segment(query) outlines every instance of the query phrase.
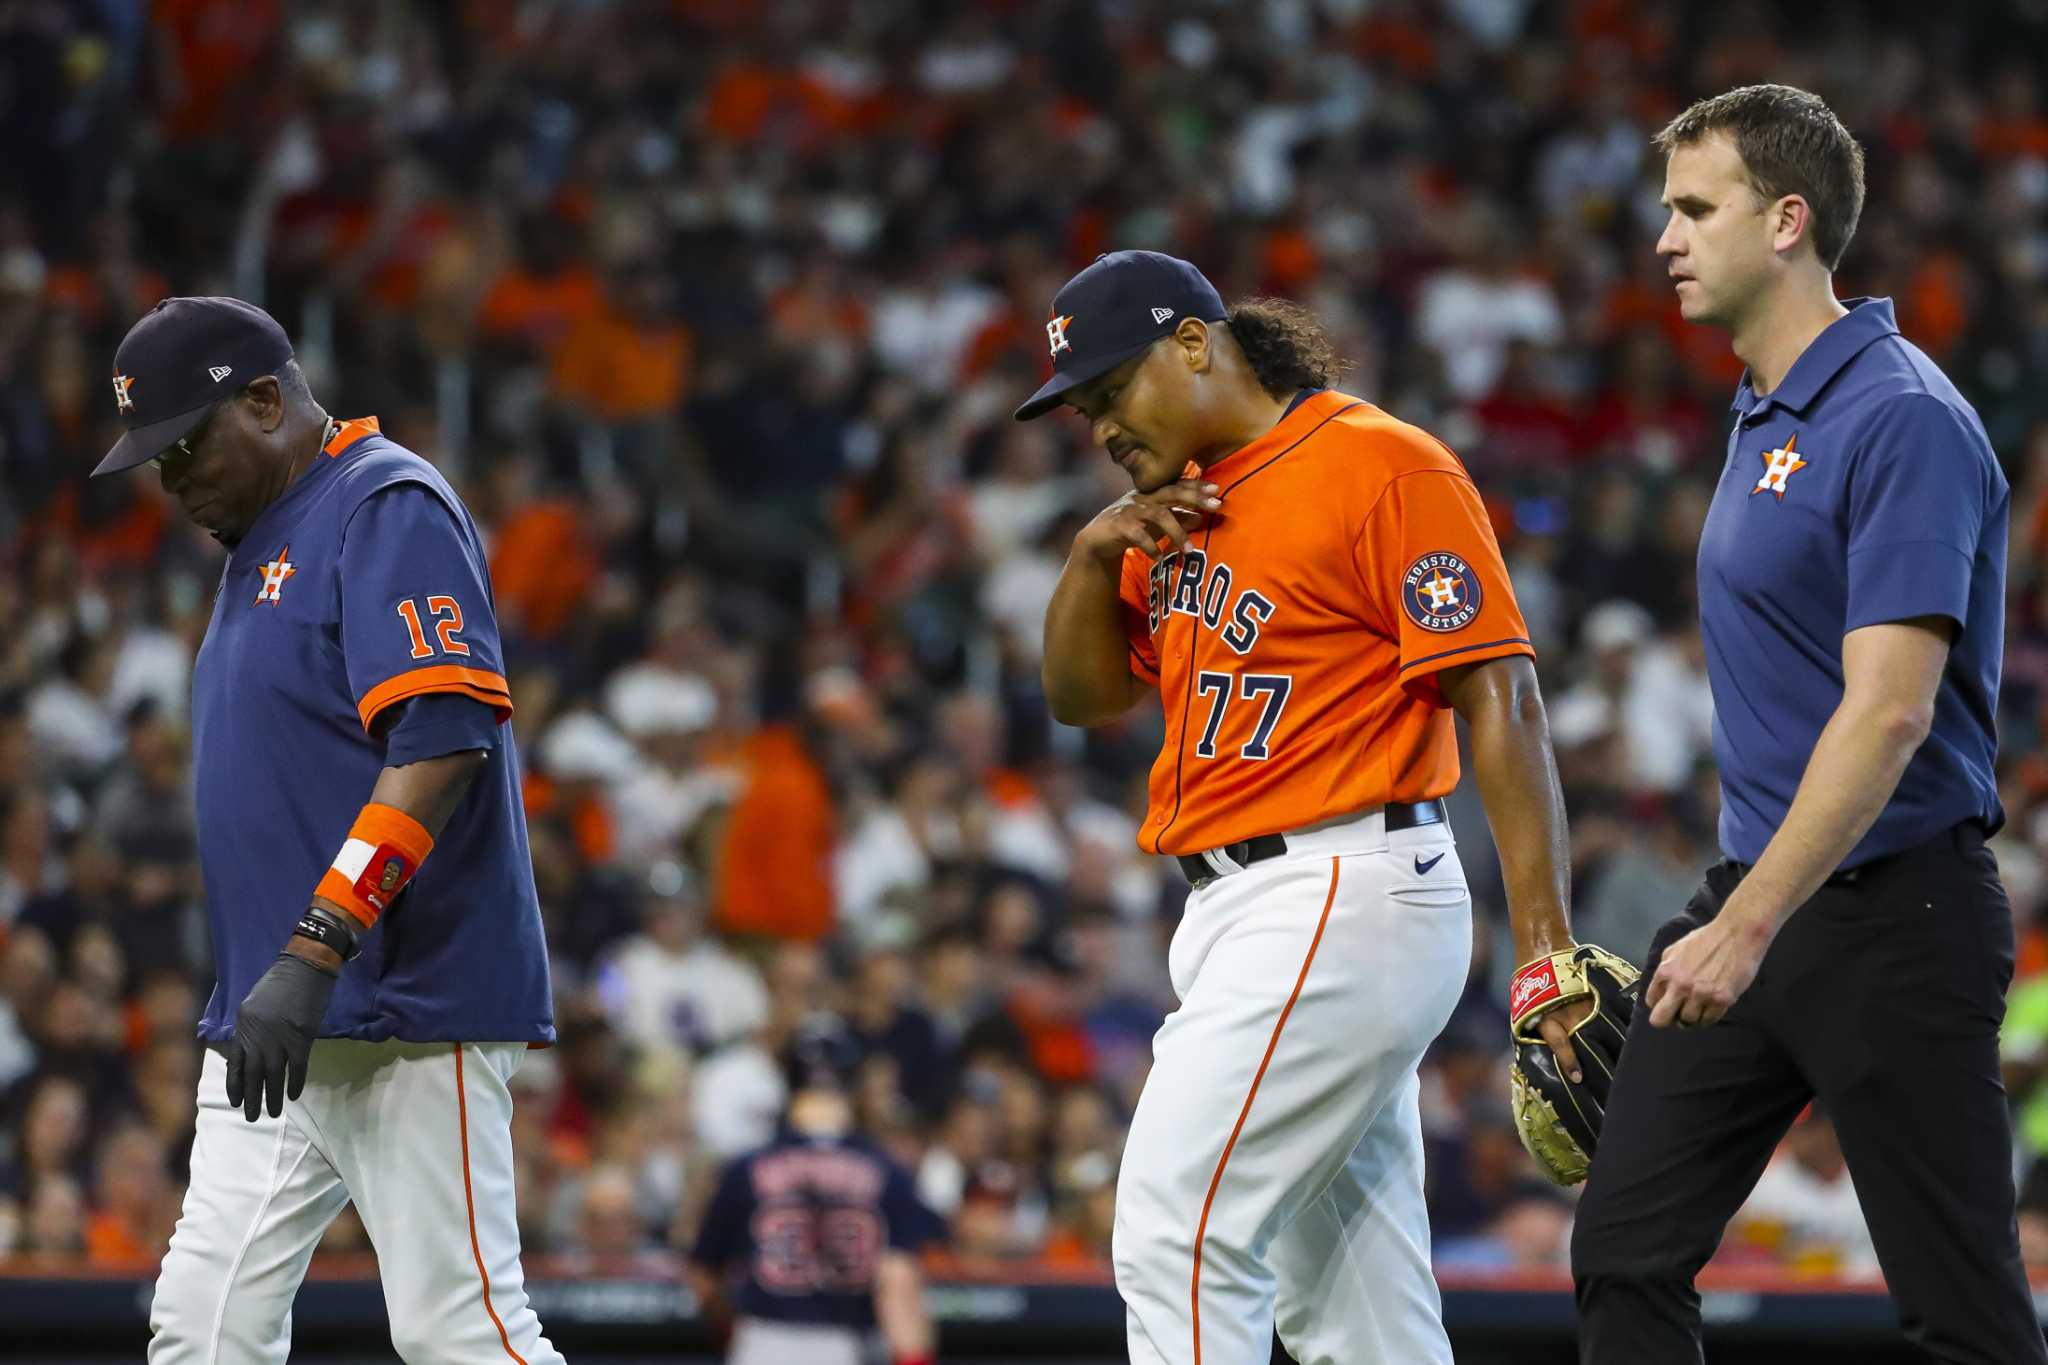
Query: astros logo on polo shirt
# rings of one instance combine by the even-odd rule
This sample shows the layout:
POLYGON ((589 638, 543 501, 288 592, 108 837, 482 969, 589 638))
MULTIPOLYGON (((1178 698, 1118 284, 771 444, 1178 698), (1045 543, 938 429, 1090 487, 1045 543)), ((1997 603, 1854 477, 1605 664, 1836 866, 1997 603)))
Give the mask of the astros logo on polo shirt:
POLYGON ((1463 559, 1449 552, 1432 552, 1421 557, 1409 566, 1403 577, 1402 603, 1411 620, 1424 629, 1441 633, 1456 631, 1470 624, 1479 613, 1482 596, 1479 581, 1463 559))
POLYGON ((1808 462, 1799 458, 1794 449, 1797 437, 1795 432, 1780 448, 1759 453, 1767 466, 1765 471, 1751 491, 1752 496, 1759 492, 1770 491, 1780 503, 1785 496, 1787 482, 1792 474, 1807 466, 1808 462))
POLYGON ((255 600, 256 604, 278 604, 281 599, 281 591, 285 581, 297 572, 297 566, 288 560, 289 548, 288 544, 273 560, 261 566, 262 584, 255 600))

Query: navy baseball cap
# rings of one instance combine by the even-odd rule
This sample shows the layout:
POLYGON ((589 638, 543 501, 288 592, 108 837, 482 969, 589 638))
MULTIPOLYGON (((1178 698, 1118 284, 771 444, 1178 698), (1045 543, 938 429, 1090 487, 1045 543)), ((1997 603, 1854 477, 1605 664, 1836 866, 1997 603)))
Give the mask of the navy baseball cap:
POLYGON ((1057 294, 1046 330, 1055 374, 1013 413, 1018 421, 1034 419, 1058 406, 1067 392, 1110 371, 1173 332, 1181 320, 1192 315, 1210 323, 1227 318, 1227 310, 1215 287, 1189 262, 1157 252, 1130 250, 1104 254, 1067 282, 1057 294))
POLYGON ((816 1089, 844 1092, 850 1088, 862 1059, 860 1046, 848 1027, 836 1015, 820 1014, 806 1019, 797 1027, 781 1058, 784 1078, 790 1093, 816 1089))
POLYGON ((117 413, 127 430, 95 468, 94 476, 130 469, 153 458, 189 432, 217 400, 235 394, 256 378, 277 373, 295 354, 283 328, 263 309, 232 297, 175 297, 162 300, 131 327, 117 350, 112 381, 117 413))

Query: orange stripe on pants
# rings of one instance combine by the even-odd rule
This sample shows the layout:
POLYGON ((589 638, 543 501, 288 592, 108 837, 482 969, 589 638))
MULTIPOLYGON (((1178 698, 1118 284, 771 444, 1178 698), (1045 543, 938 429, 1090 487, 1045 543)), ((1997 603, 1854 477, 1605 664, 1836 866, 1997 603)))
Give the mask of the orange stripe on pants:
POLYGON ((491 1302, 489 1277, 481 1255, 476 1228, 467 1135, 466 1094, 462 1045, 458 1042, 455 1046, 455 1059, 464 1192, 470 1242, 474 1261, 481 1281, 484 1305, 497 1331, 507 1357, 521 1365, 528 1365, 512 1347, 504 1325, 491 1302))
POLYGON ((1224 1171, 1240 1135, 1289 1017, 1300 995, 1325 930, 1338 885, 1340 863, 1332 857, 1331 879, 1325 902, 1295 985, 1275 1024, 1267 1047, 1253 1078, 1239 1115, 1213 1172, 1198 1224, 1194 1245, 1191 1296, 1194 1365, 1201 1364, 1200 1285, 1203 1248, 1210 1214, 1224 1171))

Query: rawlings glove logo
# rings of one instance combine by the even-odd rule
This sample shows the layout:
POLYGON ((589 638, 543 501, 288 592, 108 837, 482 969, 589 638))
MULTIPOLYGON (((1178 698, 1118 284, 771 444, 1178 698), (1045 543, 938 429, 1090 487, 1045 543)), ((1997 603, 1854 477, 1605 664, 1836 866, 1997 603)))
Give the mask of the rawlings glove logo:
POLYGON ((1547 996, 1555 996, 1558 992, 1558 984, 1552 960, 1546 958, 1522 970, 1512 983, 1510 997, 1510 1013, 1518 1021, 1547 996))

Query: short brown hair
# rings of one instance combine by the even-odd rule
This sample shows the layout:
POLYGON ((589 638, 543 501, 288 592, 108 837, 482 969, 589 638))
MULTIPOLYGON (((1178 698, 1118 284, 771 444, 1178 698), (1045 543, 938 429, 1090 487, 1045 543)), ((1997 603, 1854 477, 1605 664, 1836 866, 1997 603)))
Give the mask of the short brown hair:
POLYGON ((1805 198, 1812 211, 1814 243, 1821 263, 1831 272, 1837 268, 1854 233, 1864 200, 1864 153, 1859 143, 1818 95, 1779 83, 1741 87, 1694 103, 1657 134, 1653 144, 1668 157, 1677 148, 1697 143, 1716 132, 1728 134, 1744 164, 1752 189, 1767 202, 1793 193, 1805 198))

